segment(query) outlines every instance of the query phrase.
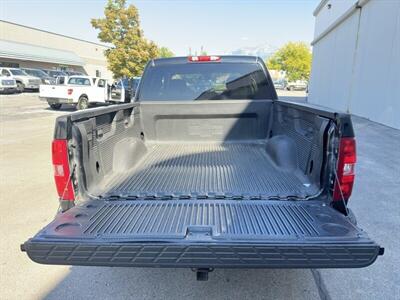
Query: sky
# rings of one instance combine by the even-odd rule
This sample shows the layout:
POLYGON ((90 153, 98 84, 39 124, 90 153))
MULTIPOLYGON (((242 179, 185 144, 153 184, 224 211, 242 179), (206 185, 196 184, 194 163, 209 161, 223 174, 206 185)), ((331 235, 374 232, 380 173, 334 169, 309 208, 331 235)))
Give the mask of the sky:
MULTIPOLYGON (((159 45, 170 48, 176 55, 187 55, 190 47, 194 51, 199 51, 202 46, 210 54, 227 54, 237 49, 246 48, 265 47, 275 49, 290 41, 302 41, 309 43, 313 40, 314 24, 314 18, 312 14, 320 0, 226 0, 186 0, 151 0, 131 1, 127 0, 139 9, 141 24, 145 37, 155 42, 159 45)), ((106 1, 100 0, 0 0, 0 19, 41 29, 91 41, 98 42, 96 30, 91 27, 89 19, 102 17, 106 1)))

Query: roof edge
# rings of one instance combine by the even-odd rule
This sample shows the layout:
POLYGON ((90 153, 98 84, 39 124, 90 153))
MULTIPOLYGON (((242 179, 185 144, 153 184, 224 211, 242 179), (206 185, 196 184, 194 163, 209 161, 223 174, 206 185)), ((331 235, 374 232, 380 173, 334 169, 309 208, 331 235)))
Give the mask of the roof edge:
POLYGON ((327 0, 321 0, 321 1, 315 9, 313 13, 314 18, 322 9, 326 4, 329 1, 327 0))
MULTIPOLYGON (((74 66, 80 66, 82 67, 86 64, 78 62, 67 60, 44 59, 41 57, 24 57, 23 60, 34 62, 41 62, 53 64, 58 64, 74 66)), ((1 56, 4 58, 8 59, 17 60, 22 60, 21 56, 15 56, 3 54, 1 56)))
POLYGON ((46 33, 63 37, 75 40, 92 44, 108 48, 112 48, 111 47, 104 44, 94 42, 66 35, 53 32, 45 30, 38 28, 33 27, 8 21, 1 19, 0 18, 0 22, 2 22, 18 26, 34 30, 46 33))
POLYGON ((30 44, 6 40, 0 39, 0 57, 11 59, 15 59, 31 61, 40 61, 50 63, 66 64, 68 65, 85 66, 85 60, 72 51, 39 46, 30 44), (45 51, 52 51, 48 53, 45 51), (19 49, 14 47, 19 47, 19 49))
MULTIPOLYGON (((245 63, 252 62, 256 63, 261 60, 262 60, 260 57, 252 55, 215 55, 226 61, 224 62, 232 62, 245 63)), ((150 61, 154 64, 162 65, 167 64, 172 64, 177 63, 188 62, 188 57, 190 56, 175 56, 177 57, 163 58, 156 58, 150 61)))

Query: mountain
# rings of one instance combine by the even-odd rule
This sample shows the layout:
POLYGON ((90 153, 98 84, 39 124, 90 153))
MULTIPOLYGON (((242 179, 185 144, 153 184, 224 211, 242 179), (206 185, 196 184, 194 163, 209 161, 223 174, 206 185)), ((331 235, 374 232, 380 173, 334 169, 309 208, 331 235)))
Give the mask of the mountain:
POLYGON ((242 47, 229 52, 229 54, 236 55, 253 55, 258 56, 264 59, 266 59, 272 55, 278 48, 274 46, 267 44, 262 44, 264 45, 260 45, 252 47, 250 46, 246 47, 242 47))

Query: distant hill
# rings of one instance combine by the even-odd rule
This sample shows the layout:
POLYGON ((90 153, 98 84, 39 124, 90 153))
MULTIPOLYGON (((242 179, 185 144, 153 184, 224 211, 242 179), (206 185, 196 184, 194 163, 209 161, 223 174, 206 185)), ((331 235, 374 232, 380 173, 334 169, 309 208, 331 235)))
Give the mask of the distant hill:
POLYGON ((266 59, 270 57, 278 48, 274 46, 268 44, 264 44, 262 45, 251 47, 242 47, 229 52, 229 54, 236 55, 251 55, 258 56, 264 59, 266 59))

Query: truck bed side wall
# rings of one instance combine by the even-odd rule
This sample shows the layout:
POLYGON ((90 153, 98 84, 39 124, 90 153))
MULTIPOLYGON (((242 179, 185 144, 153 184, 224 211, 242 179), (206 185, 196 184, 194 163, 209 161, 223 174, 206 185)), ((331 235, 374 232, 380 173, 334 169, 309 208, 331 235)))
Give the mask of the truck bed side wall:
POLYGON ((296 160, 296 164, 305 175, 309 177, 312 182, 317 182, 320 180, 323 161, 325 155, 324 142, 325 133, 329 123, 329 119, 313 112, 301 109, 301 107, 291 107, 277 101, 274 106, 273 115, 273 120, 268 143, 272 144, 270 148, 270 152, 275 151, 276 161, 284 163, 290 159, 296 160), (294 146, 294 150, 289 148, 294 146))
POLYGON ((139 111, 137 106, 123 105, 127 108, 96 115, 90 115, 82 120, 74 122, 72 128, 72 137, 74 142, 77 146, 74 150, 74 161, 79 167, 77 170, 79 178, 78 182, 83 183, 80 187, 80 192, 88 191, 94 193, 101 188, 101 184, 108 175, 115 171, 118 171, 118 166, 124 165, 125 168, 130 168, 136 161, 140 159, 140 153, 135 153, 135 149, 140 147, 143 143, 141 136, 141 124, 139 111))
POLYGON ((234 142, 265 143, 266 151, 278 168, 284 168, 288 170, 301 170, 311 181, 319 184, 323 160, 323 149, 324 134, 329 122, 328 118, 319 115, 300 106, 287 105, 276 101, 244 101, 208 101, 192 103, 160 103, 152 102, 129 105, 125 105, 123 109, 100 113, 92 112, 84 118, 77 118, 73 123, 72 137, 77 145, 74 156, 81 178, 81 190, 86 190, 95 195, 103 190, 106 179, 116 172, 124 172, 135 166, 146 153, 148 144, 172 142, 206 142, 229 143, 234 142))

